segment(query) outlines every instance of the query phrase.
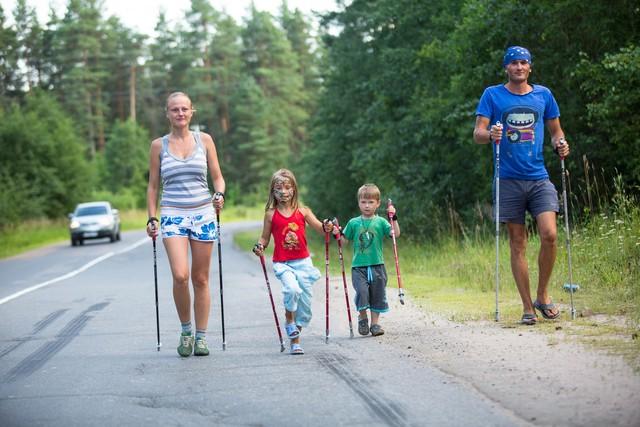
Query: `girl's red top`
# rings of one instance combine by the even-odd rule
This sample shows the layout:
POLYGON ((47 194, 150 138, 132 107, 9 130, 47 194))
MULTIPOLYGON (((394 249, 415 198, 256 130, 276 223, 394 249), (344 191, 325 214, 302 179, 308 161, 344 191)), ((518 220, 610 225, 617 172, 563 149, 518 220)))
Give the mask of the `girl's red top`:
POLYGON ((290 217, 286 217, 280 213, 276 208, 272 218, 271 229, 275 244, 273 258, 273 262, 281 262, 305 258, 309 256, 307 245, 305 230, 306 223, 303 215, 297 208, 290 217))

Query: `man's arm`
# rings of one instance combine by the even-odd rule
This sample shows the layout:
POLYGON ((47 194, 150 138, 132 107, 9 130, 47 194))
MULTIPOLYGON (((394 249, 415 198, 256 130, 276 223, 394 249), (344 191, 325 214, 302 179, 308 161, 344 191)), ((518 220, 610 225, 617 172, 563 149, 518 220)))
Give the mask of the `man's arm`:
POLYGON ((491 142, 491 132, 492 131, 488 130, 490 122, 489 118, 481 115, 476 115, 476 121, 475 126, 473 134, 474 142, 478 144, 487 144, 491 142))

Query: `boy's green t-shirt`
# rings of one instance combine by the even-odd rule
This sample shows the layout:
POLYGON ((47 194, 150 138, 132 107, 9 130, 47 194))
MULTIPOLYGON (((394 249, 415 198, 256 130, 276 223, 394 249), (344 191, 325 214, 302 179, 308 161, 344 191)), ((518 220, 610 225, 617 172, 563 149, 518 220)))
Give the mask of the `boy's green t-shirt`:
POLYGON ((361 267, 382 264, 384 263, 383 252, 383 241, 385 236, 389 236, 391 231, 391 224, 383 218, 376 215, 371 218, 364 218, 361 216, 353 218, 349 221, 343 230, 344 237, 353 242, 354 253, 353 256, 352 267, 361 267))

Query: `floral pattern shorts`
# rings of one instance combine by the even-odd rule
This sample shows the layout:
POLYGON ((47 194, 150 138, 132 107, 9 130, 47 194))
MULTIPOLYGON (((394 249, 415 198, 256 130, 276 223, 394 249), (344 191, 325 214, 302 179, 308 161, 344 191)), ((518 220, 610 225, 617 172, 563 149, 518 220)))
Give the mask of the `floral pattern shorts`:
POLYGON ((207 242, 215 241, 218 238, 214 210, 212 205, 208 205, 200 208, 192 209, 163 208, 161 213, 160 222, 160 227, 163 238, 178 237, 186 237, 192 240, 207 242))

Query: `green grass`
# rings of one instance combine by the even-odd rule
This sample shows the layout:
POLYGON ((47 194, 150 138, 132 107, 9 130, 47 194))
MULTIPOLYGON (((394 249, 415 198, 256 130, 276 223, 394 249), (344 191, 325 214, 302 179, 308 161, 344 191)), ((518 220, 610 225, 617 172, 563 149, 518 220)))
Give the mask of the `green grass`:
MULTIPOLYGON (((8 229, 0 230, 0 259, 12 256, 53 243, 69 241, 68 220, 64 218, 55 220, 30 220, 8 229)), ((263 214, 263 208, 259 206, 228 206, 221 212, 221 219, 227 222, 232 222, 250 219, 260 219, 263 214)), ((122 231, 141 230, 145 228, 147 217, 146 210, 132 210, 120 211, 122 231)))
MULTIPOLYGON (((453 320, 494 320, 495 306, 495 249, 493 236, 487 238, 460 242, 452 239, 436 244, 417 244, 399 239, 400 266, 404 288, 429 311, 436 311, 453 320)), ((640 318, 640 277, 640 214, 621 222, 618 218, 597 217, 594 222, 581 227, 574 233, 572 247, 573 282, 580 284, 580 291, 573 294, 577 313, 588 316, 592 313, 627 316, 633 324, 640 318)), ((508 241, 504 237, 501 241, 499 306, 502 321, 517 322, 522 314, 521 304, 510 269, 508 241)), ((558 255, 550 286, 550 292, 556 303, 562 304, 565 319, 569 318, 569 294, 563 290, 563 284, 568 281, 568 266, 562 231, 559 237, 558 255)), ((529 238, 527 253, 533 292, 537 283, 537 258, 540 242, 535 234, 529 238)), ((324 242, 322 237, 310 232, 308 238, 314 264, 321 268, 324 264, 324 242)), ((397 286, 392 248, 389 242, 385 249, 390 291, 397 286)), ((249 251, 260 234, 258 230, 236 234, 236 243, 249 251)), ((340 274, 336 243, 332 238, 330 246, 330 275, 340 274)), ((352 251, 351 244, 344 245, 345 268, 349 271, 352 251)))
MULTIPOLYGON (((563 226, 559 223, 558 249, 557 258, 550 284, 550 294, 563 311, 560 323, 540 321, 536 328, 542 332, 562 332, 567 336, 587 344, 628 357, 635 366, 640 366, 640 342, 638 338, 640 321, 640 208, 635 205, 613 210, 617 213, 594 216, 576 228, 572 234, 572 250, 573 282, 580 285, 580 290, 573 295, 578 318, 570 322, 570 295, 563 290, 564 283, 568 282, 568 265, 563 226)), ((495 312, 495 237, 488 232, 460 242, 452 238, 437 243, 419 244, 399 239, 400 267, 407 296, 427 312, 434 312, 451 320, 460 322, 481 320, 493 321, 495 312)), ((505 328, 515 326, 522 314, 522 305, 511 273, 508 242, 506 236, 502 236, 500 248, 500 282, 499 303, 501 323, 505 328)), ((537 257, 540 244, 537 235, 531 235, 528 242, 527 253, 532 291, 534 295, 537 282, 537 257)), ((324 270, 324 239, 311 231, 307 236, 314 264, 324 270)), ((391 242, 385 248, 385 258, 389 277, 388 292, 396 292, 397 284, 391 242)), ((259 236, 260 229, 235 235, 236 243, 246 250, 250 250, 259 236)), ((330 246, 330 275, 340 275, 336 243, 332 238, 330 246)), ((343 248, 348 280, 352 250, 351 244, 343 248)))
POLYGON ((0 231, 0 241, 2 241, 2 245, 0 245, 0 258, 5 258, 52 243, 69 239, 68 224, 67 220, 60 219, 55 221, 47 220, 31 220, 5 230, 0 231))

